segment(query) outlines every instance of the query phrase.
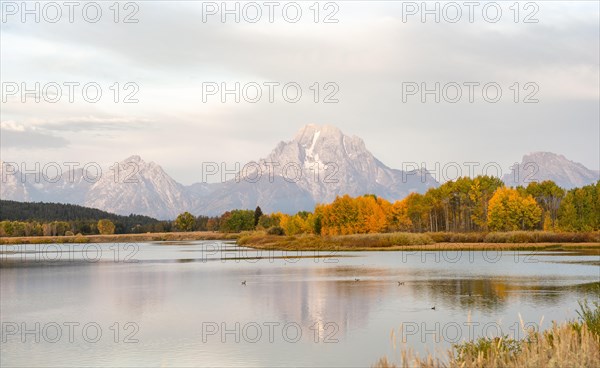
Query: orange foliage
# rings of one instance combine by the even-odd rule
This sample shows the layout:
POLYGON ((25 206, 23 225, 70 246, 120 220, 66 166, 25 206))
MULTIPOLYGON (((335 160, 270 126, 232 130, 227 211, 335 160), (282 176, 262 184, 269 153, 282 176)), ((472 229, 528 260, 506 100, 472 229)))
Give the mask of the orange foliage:
POLYGON ((353 198, 347 195, 335 199, 331 204, 317 206, 315 213, 320 216, 322 225, 321 232, 324 235, 340 235, 360 233, 377 233, 386 231, 388 227, 388 221, 391 217, 392 209, 392 205, 387 201, 372 195, 366 195, 361 197, 353 198))

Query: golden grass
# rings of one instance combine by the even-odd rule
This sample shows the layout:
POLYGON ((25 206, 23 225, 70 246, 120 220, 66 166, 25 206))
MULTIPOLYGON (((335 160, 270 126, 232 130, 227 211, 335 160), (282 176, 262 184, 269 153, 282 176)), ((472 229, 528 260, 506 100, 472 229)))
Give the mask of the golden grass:
POLYGON ((413 250, 530 250, 557 249, 600 249, 600 242, 580 243, 556 243, 552 242, 544 243, 488 243, 474 242, 463 243, 459 242, 445 243, 435 243, 429 234, 402 233, 364 234, 329 236, 321 236, 304 234, 295 236, 284 236, 270 235, 264 232, 256 231, 241 234, 237 241, 238 245, 259 249, 267 249, 292 251, 307 250, 336 251, 382 251, 413 250))
POLYGON ((130 234, 96 235, 55 236, 16 237, 0 237, 0 244, 39 244, 62 243, 128 243, 154 241, 175 241, 198 240, 235 240, 240 234, 228 234, 217 232, 199 231, 197 232, 176 232, 154 233, 130 234))
POLYGON ((464 243, 475 243, 479 242, 484 243, 572 243, 595 242, 600 242, 600 232, 562 232, 540 231, 509 231, 507 232, 492 232, 488 233, 482 232, 431 232, 427 233, 435 242, 464 243))
POLYGON ((294 250, 351 251, 382 250, 397 250, 408 246, 434 244, 433 240, 425 234, 405 233, 361 234, 330 236, 321 236, 310 234, 305 234, 293 236, 284 236, 270 235, 263 232, 254 232, 242 234, 237 241, 238 245, 261 249, 294 250))
POLYGON ((600 340, 599 336, 591 332, 587 325, 574 322, 566 322, 559 325, 555 324, 549 330, 542 332, 530 332, 527 339, 515 341, 516 340, 507 341, 501 338, 485 340, 489 343, 484 350, 480 344, 473 348, 473 343, 467 343, 448 350, 446 359, 435 358, 430 355, 421 357, 409 350, 402 350, 399 364, 392 363, 385 358, 380 359, 373 367, 378 368, 406 368, 410 367, 431 368, 484 368, 558 368, 566 367, 571 368, 598 367, 600 363, 600 340))
MULTIPOLYGON (((513 235, 493 235, 504 242, 470 242, 476 234, 453 234, 456 241, 448 242, 439 242, 440 236, 434 236, 435 233, 393 233, 361 234, 330 236, 321 236, 310 234, 303 234, 295 236, 286 236, 270 235, 263 231, 244 232, 239 234, 202 231, 198 232, 175 232, 132 234, 56 236, 18 237, 0 237, 0 244, 39 244, 62 243, 127 243, 157 241, 225 240, 237 240, 238 245, 259 249, 297 251, 301 250, 346 251, 450 250, 533 250, 556 249, 600 249, 600 242, 519 242, 513 243, 505 240, 513 238, 514 233, 505 233, 513 235)), ((440 237, 447 240, 450 236, 445 233, 440 237)), ((536 236, 539 241, 545 239, 545 235, 536 236)), ((579 239, 576 237, 562 235, 567 239, 579 239)), ((518 239, 524 239, 521 235, 518 239)))

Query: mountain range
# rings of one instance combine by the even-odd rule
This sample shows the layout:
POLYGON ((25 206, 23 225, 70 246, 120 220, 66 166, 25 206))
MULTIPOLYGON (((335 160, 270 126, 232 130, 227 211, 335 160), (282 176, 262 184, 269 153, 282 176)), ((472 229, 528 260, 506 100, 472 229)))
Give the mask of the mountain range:
POLYGON ((524 155, 521 162, 513 166, 510 171, 503 176, 503 180, 508 186, 526 185, 531 181, 537 181, 552 180, 559 186, 566 189, 570 189, 587 185, 595 182, 599 180, 599 171, 590 170, 583 165, 579 163, 568 160, 565 156, 548 152, 535 152, 524 155))
MULTIPOLYGON (((411 192, 423 193, 429 188, 440 185, 426 170, 406 172, 390 168, 374 157, 359 137, 345 135, 335 126, 310 124, 300 129, 292 140, 279 143, 272 152, 262 159, 251 161, 234 177, 218 183, 198 183, 186 186, 174 180, 157 163, 144 161, 141 157, 134 155, 120 162, 117 168, 106 169, 97 179, 93 173, 80 168, 63 174, 56 180, 36 180, 32 174, 22 175, 15 166, 3 161, 0 170, 1 179, 0 198, 5 200, 67 203, 81 205, 123 215, 134 213, 161 219, 172 219, 184 211, 207 215, 217 215, 232 209, 254 209, 258 204, 266 213, 278 211, 292 213, 302 210, 312 210, 317 203, 326 203, 343 194, 357 196, 370 193, 392 201, 403 198, 411 192)), ((531 180, 553 180, 562 187, 570 188, 598 181, 598 173, 555 153, 539 152, 524 156, 521 164, 513 167, 520 175, 508 174, 503 178, 508 185, 518 185, 531 180)))

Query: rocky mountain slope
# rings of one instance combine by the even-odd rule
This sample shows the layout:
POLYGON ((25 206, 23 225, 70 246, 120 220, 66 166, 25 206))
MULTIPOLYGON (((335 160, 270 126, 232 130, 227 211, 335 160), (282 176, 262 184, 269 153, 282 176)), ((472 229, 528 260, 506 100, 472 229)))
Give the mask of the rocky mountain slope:
POLYGON ((566 189, 569 189, 594 183, 599 180, 599 173, 589 169, 579 163, 569 160, 562 155, 556 154, 549 152, 534 152, 523 156, 521 163, 513 166, 510 172, 504 175, 503 180, 509 186, 525 185, 529 182, 536 181, 552 180, 558 185, 566 189))
MULTIPOLYGON (((81 168, 62 174, 58 180, 36 180, 30 173, 23 180, 18 168, 9 167, 3 162, 0 171, 2 178, 0 198, 10 200, 70 203, 91 207, 122 215, 139 214, 161 219, 172 219, 185 210, 195 214, 218 215, 229 210, 239 208, 254 209, 258 204, 266 212, 279 211, 289 213, 313 209, 315 204, 330 202, 338 195, 348 194, 354 196, 374 194, 392 201, 403 198, 411 192, 424 193, 427 189, 439 185, 427 172, 404 172, 390 168, 373 156, 359 137, 346 135, 334 126, 310 124, 300 129, 291 141, 281 142, 265 157, 245 166, 237 178, 220 183, 201 183, 185 186, 174 180, 157 163, 144 161, 140 156, 132 156, 109 168, 103 168, 101 177, 96 179, 94 172, 84 172, 81 168)), ((539 152, 523 156, 523 162, 514 168, 520 175, 514 175, 514 171, 503 178, 508 185, 518 185, 533 179, 540 181, 550 179, 566 189, 598 181, 598 173, 555 153, 539 152)))

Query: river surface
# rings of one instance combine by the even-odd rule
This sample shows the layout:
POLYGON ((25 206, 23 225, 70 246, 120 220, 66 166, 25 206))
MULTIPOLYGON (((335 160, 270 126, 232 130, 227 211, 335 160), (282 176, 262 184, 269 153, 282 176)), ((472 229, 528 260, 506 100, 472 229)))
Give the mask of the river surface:
POLYGON ((0 363, 1 367, 22 366, 118 366, 122 367, 249 366, 273 367, 290 366, 369 366, 384 356, 396 361, 401 347, 442 356, 442 349, 469 338, 505 334, 523 338, 522 325, 549 328, 551 322, 577 318, 578 299, 598 300, 600 287, 600 254, 596 251, 500 251, 352 252, 336 253, 261 251, 244 248, 225 242, 192 241, 125 244, 3 245, 0 266, 0 317, 2 324, 0 363))

